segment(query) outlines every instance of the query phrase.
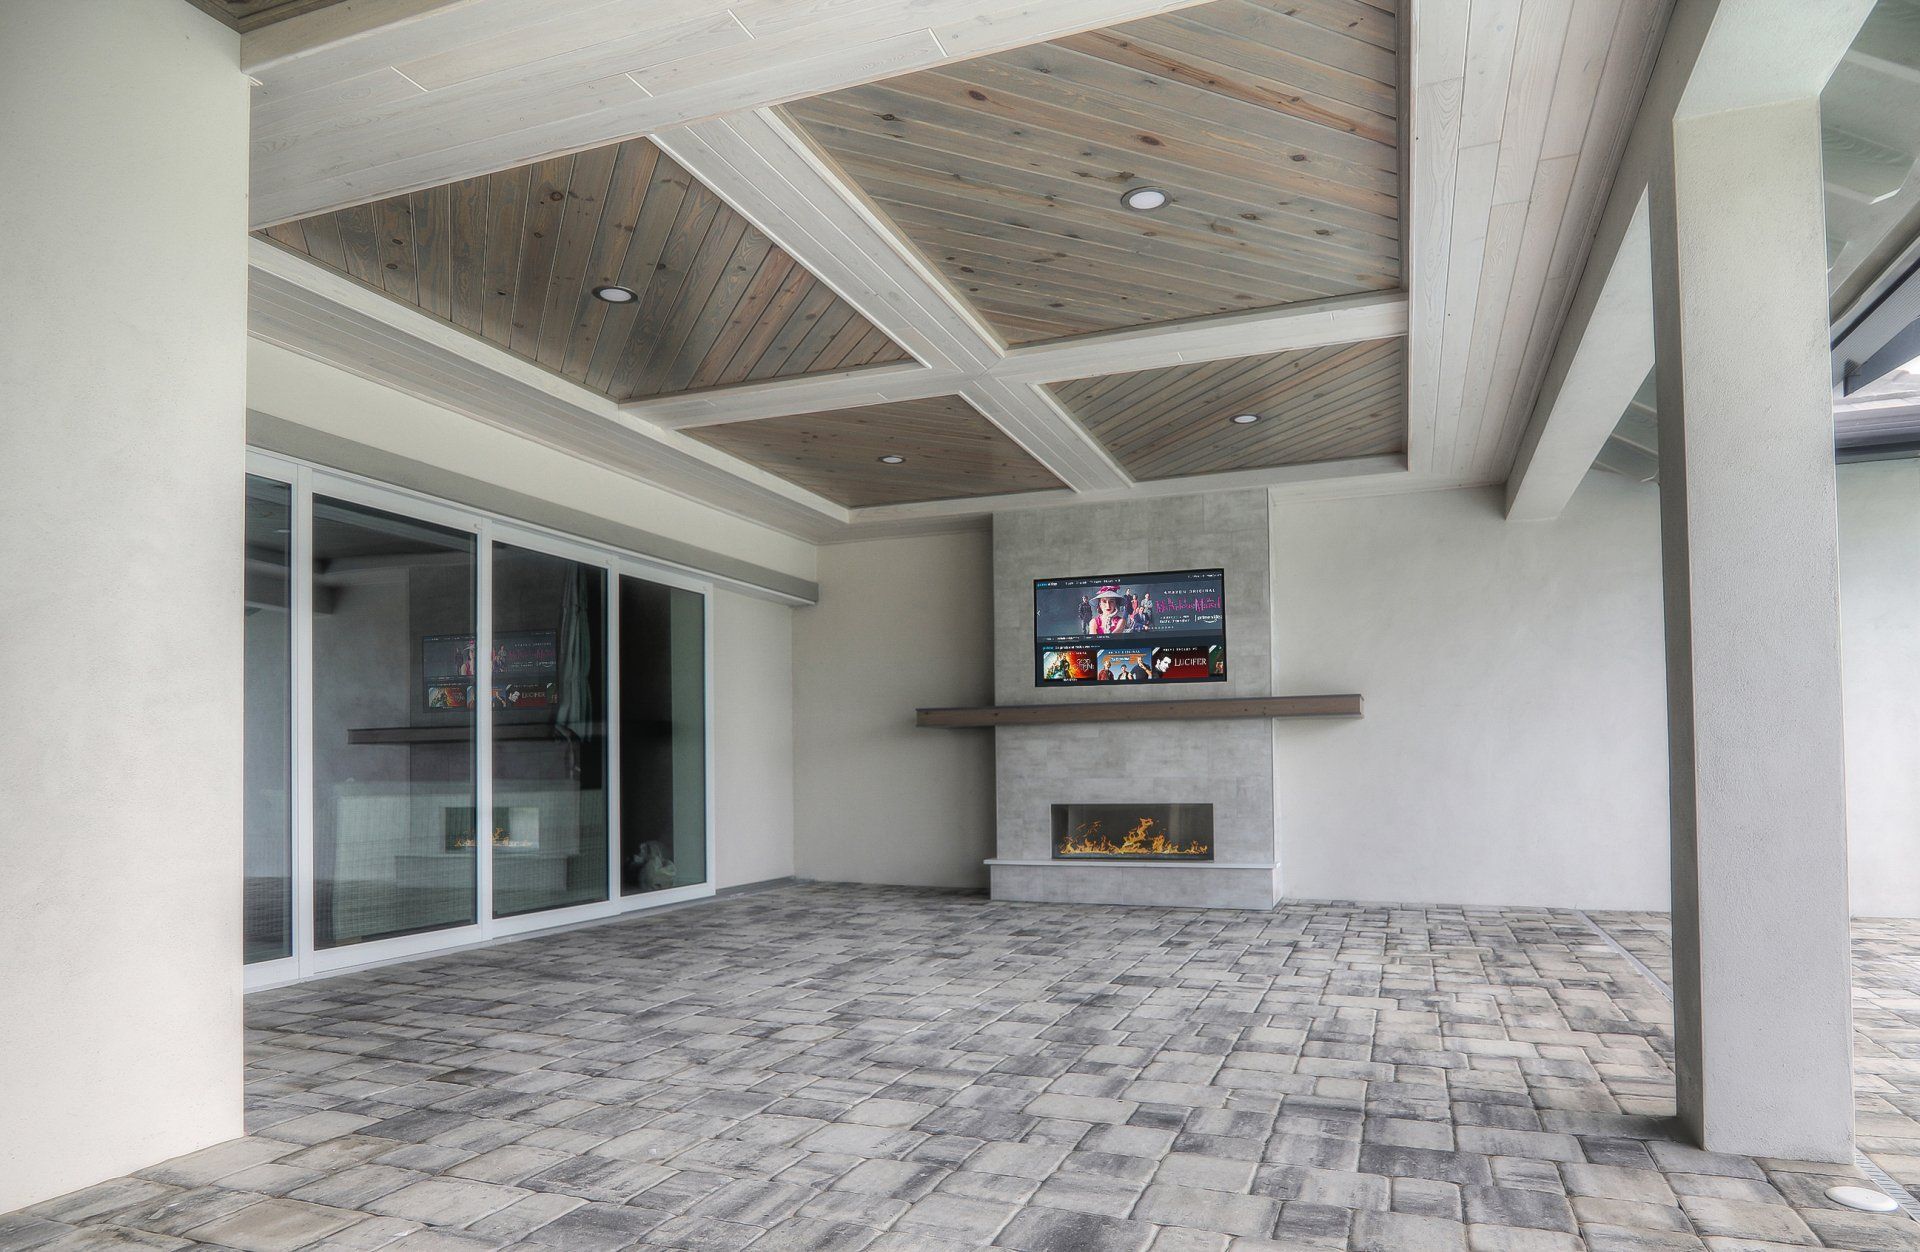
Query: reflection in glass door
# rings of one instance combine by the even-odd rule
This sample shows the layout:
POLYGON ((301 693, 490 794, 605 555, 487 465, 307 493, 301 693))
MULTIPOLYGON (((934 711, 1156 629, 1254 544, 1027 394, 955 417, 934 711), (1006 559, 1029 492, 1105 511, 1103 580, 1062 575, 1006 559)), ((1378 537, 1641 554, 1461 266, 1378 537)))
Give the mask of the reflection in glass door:
POLYGON ((506 543, 492 548, 492 776, 494 813, 492 847, 493 916, 502 917, 607 899, 608 831, 606 687, 606 570, 506 543))
POLYGON ((630 895, 704 883, 707 877, 705 629, 705 597, 697 592, 628 576, 620 578, 621 893, 630 895))
POLYGON ((291 567, 292 490, 289 485, 253 475, 247 477, 245 510, 244 741, 244 961, 250 964, 292 955, 292 882, 291 727, 292 665, 291 567))
POLYGON ((475 922, 476 836, 474 780, 475 620, 475 537, 471 534, 324 496, 313 497, 312 731, 314 947, 324 949, 475 922))

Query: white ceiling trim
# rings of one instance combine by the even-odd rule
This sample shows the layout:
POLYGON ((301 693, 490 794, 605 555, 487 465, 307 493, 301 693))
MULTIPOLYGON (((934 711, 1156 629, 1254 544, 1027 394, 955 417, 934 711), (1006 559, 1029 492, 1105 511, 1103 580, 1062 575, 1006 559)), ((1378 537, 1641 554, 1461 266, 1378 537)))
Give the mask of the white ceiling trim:
POLYGON ((1544 520, 1559 517, 1654 365, 1653 306, 1647 191, 1658 161, 1666 159, 1674 118, 1818 93, 1843 59, 1873 0, 1838 0, 1809 6, 1800 0, 1700 0, 1675 6, 1567 315, 1549 360, 1548 372, 1507 479, 1507 516, 1513 520, 1544 520))

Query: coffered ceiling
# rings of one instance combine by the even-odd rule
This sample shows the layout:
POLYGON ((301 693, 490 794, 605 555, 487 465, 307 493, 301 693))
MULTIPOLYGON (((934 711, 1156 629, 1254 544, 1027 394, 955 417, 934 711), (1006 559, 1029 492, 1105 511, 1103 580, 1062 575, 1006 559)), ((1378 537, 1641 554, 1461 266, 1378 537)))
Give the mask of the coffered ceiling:
POLYGON ((908 354, 647 139, 634 140, 270 227, 267 238, 602 394, 621 399, 898 361, 908 354), (629 303, 609 304, 592 293, 611 284, 635 295, 629 303))
POLYGON ((1401 490, 1502 480, 1531 407, 1666 21, 1670 0, 695 0, 359 0, 293 16, 244 36, 243 59, 254 77, 255 333, 778 528, 819 540, 943 527, 999 509, 1266 484, 1278 490, 1401 490), (631 287, 639 301, 606 307, 588 293, 601 282, 631 287), (1140 186, 1166 192, 1165 206, 1140 213, 1120 199, 1140 186))
POLYGON ((707 427, 692 432, 701 440, 850 508, 1032 492, 1064 485, 961 397, 949 396, 707 427))
POLYGON ((1135 479, 1154 480, 1405 452, 1404 354, 1397 338, 1113 375, 1053 385, 1051 391, 1135 479))
POLYGON ((1397 20, 1390 10, 1342 0, 1305 5, 1279 0, 1222 1, 796 102, 788 112, 1008 342, 1018 343, 1400 286, 1397 20), (1154 213, 1126 208, 1121 194, 1141 187, 1163 191, 1171 202, 1154 213))

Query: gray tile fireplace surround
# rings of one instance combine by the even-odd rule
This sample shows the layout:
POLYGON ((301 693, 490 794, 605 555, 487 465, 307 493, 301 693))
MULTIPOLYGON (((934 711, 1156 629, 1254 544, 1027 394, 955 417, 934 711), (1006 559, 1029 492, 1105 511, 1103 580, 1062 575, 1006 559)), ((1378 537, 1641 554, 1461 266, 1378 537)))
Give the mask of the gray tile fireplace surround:
MULTIPOLYGON (((999 704, 1074 703, 1273 695, 1268 496, 1256 490, 1076 508, 1003 513, 994 518, 995 701, 999 704), (1034 579, 1213 567, 1226 570, 1228 682, 1154 687, 1150 684, 1038 689, 1033 684, 1034 579)), ((1001 727, 996 730, 997 855, 988 862, 993 899, 1006 900, 1268 909, 1280 898, 1272 722, 1254 719, 1235 721, 1135 722, 1001 727), (1052 806, 1060 803, 1209 803, 1215 806, 1214 858, 1210 863, 1073 861, 1052 859, 1052 806)))

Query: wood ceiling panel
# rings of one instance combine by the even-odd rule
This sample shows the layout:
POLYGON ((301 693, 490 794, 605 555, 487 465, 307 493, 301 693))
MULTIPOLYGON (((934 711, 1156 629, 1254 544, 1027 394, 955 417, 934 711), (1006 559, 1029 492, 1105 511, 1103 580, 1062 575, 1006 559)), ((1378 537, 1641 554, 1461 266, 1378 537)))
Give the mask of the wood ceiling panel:
POLYGON ((343 2, 343 0, 192 0, 195 6, 215 16, 234 29, 245 33, 273 23, 343 2))
POLYGON ((1064 487, 1055 476, 959 396, 948 396, 833 411, 693 428, 687 434, 847 507, 866 507, 1029 492, 1064 487), (886 455, 904 456, 904 464, 888 465, 878 459, 886 455))
POLYGON ((650 141, 633 140, 268 228, 264 236, 584 385, 620 400, 906 360, 909 355, 650 141), (611 283, 641 294, 636 302, 613 306, 591 296, 593 288, 611 283))
POLYGON ((1049 389, 1134 478, 1144 480, 1274 467, 1405 451, 1405 365, 1402 339, 1394 338, 1106 376, 1052 385, 1049 389), (1229 419, 1245 412, 1261 416, 1258 423, 1238 426, 1229 419))
POLYGON ((1022 343, 1401 286, 1397 19, 1390 4, 1343 0, 1217 0, 1205 5, 833 93, 786 106, 795 120, 1009 342, 1022 343), (1173 202, 1155 213, 1136 213, 1120 204, 1121 193, 1138 185, 1164 188, 1173 202))

